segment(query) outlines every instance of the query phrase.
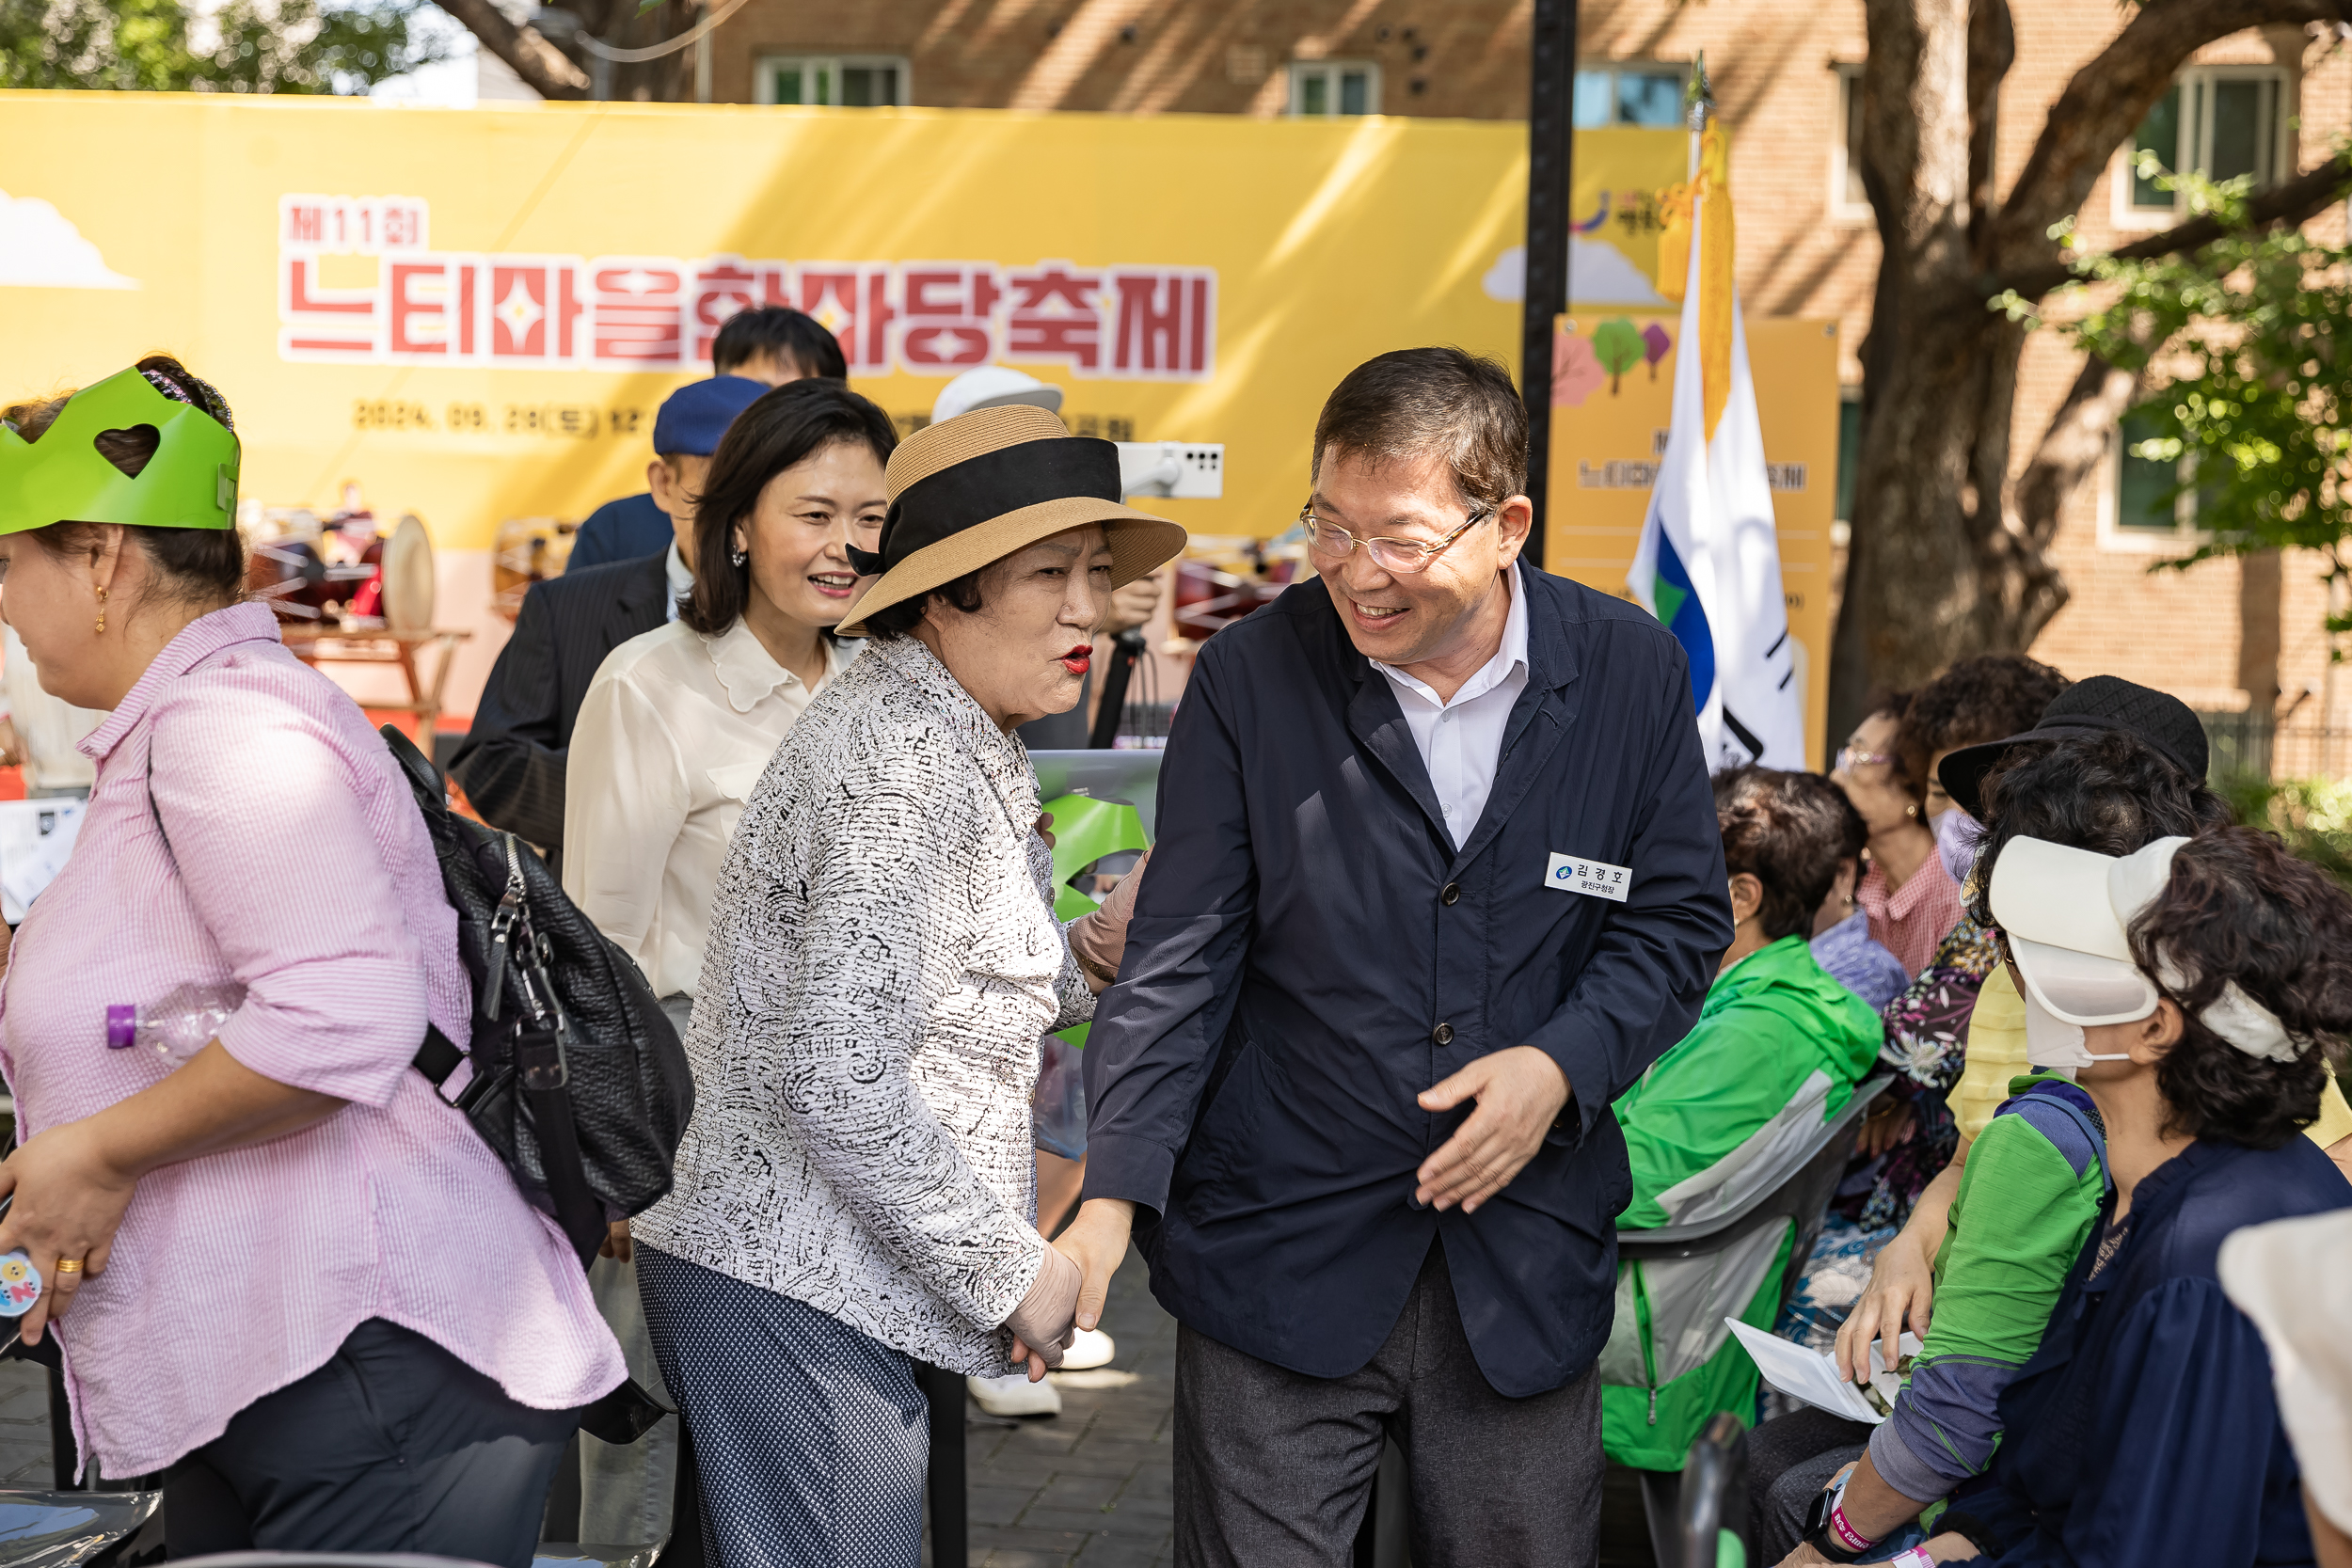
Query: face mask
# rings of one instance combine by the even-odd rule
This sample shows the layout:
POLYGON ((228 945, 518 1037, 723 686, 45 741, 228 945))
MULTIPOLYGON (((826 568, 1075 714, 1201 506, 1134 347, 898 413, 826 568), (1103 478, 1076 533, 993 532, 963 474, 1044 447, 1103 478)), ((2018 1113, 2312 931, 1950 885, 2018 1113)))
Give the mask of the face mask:
POLYGON ((1955 806, 1936 815, 1932 824, 1940 859, 1955 883, 1964 883, 1973 866, 1982 832, 1981 827, 1968 812, 1955 806))
POLYGON ((2027 1063, 2036 1069, 2058 1072, 2071 1079, 2079 1069, 2101 1060, 2127 1060, 2130 1053, 2089 1053, 2085 1028, 2056 1017, 2041 1004, 2030 986, 2019 988, 2024 1005, 2027 1063))

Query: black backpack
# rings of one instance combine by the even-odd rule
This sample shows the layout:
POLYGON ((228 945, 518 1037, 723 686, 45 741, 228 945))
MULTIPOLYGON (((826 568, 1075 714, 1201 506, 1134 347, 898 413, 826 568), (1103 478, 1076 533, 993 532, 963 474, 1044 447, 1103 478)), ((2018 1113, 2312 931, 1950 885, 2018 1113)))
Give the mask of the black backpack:
POLYGON ((388 724, 380 732, 409 781, 436 852, 446 895, 459 917, 458 944, 474 996, 471 1052, 463 1052, 437 1029, 430 1030, 415 1065, 438 1089, 470 1055, 474 1076, 453 1102, 505 1164, 529 1202, 555 1217, 585 1264, 596 1255, 612 1220, 638 1214, 669 1192, 673 1161, 693 1108, 693 1084, 683 1046, 640 969, 580 913, 540 857, 513 837, 450 811, 441 774, 403 732, 388 724))

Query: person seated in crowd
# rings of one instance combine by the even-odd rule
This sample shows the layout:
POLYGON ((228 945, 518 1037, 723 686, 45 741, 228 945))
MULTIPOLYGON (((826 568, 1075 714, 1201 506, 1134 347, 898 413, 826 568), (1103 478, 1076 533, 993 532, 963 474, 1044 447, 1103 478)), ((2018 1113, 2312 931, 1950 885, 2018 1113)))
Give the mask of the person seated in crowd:
MULTIPOLYGON (((847 363, 835 336, 806 313, 776 305, 742 310, 728 318, 712 340, 713 377, 738 377, 758 382, 763 389, 807 378, 847 379, 847 363)), ((660 498, 660 479, 648 467, 648 491, 607 502, 590 515, 576 534, 566 571, 662 555, 672 543, 672 515, 660 498)), ((656 452, 666 452, 657 437, 656 452)))
POLYGON ((1958 660, 1917 693, 1903 721, 1910 743, 1926 749, 1930 760, 1926 815, 1948 875, 1964 885, 1973 863, 1982 829, 1970 810, 1960 805, 1944 787, 1939 771, 1945 759, 1956 751, 2007 739, 2035 724, 2072 683, 2057 669, 2019 654, 1992 654, 1958 660))
MULTIPOLYGON (((2106 856, 2005 831, 1995 819, 1978 862, 2042 1058, 2074 1069, 2103 1123, 2111 1184, 2030 1357, 1997 1399, 1999 1442, 1989 1469, 1959 1489, 1926 1543, 1935 1559, 2008 1565, 2195 1563, 2203 1568, 2312 1561, 2312 1541, 2261 1335, 2221 1288, 2217 1254, 2233 1230, 2352 1206, 2352 1187, 2300 1130, 2316 1117, 2326 1074, 2318 1043, 2352 1035, 2352 896, 2265 832, 2234 826, 2161 839, 2126 857, 2106 856)), ((1788 1563, 1857 1560, 1895 1514, 1916 1504, 1887 1482, 1927 1490, 1972 1455, 1943 1451, 1926 1422, 1875 1433, 1867 1458, 1811 1508, 1812 1532, 1788 1563)))
MULTIPOLYGON (((2218 1259, 2219 1276, 2233 1303, 2255 1323, 2268 1351, 2280 1413, 2302 1472, 2305 1510, 2312 1534, 2317 1568, 2352 1568, 2352 1358, 2344 1354, 2343 1304, 2352 1300, 2352 1208, 2315 1216, 2302 1216, 2237 1230, 2223 1243, 2218 1259)), ((2331 1069, 2342 1069, 2344 1042, 2338 1041, 2331 1069)))
POLYGON ((1867 913, 1860 908, 1854 892, 1862 873, 1861 854, 1868 835, 1860 816, 1841 794, 1844 819, 1837 870, 1829 894, 1813 917, 1809 948, 1821 967, 1875 1009, 1882 1008, 1904 990, 1911 979, 1899 958, 1869 935, 1867 913))
POLYGON ((696 499, 722 437, 736 417, 771 388, 755 379, 723 376, 686 385, 663 403, 657 416, 653 444, 661 456, 649 467, 671 535, 662 553, 583 569, 576 554, 564 576, 532 585, 484 688, 469 732, 451 760, 450 771, 484 821, 536 846, 554 859, 564 842, 566 756, 581 705, 598 668, 615 647, 677 618, 677 603, 694 585, 691 565, 696 499))
MULTIPOLYGON (((2032 1351, 2104 1190, 2104 1158, 2083 1159, 2103 1149, 2104 1132, 2080 1125, 2055 1090, 2039 1090, 2011 1102, 1983 1133, 1993 1170, 1980 1180, 1969 1164, 1969 1200, 1949 1206, 1976 1216, 1963 1232, 1944 1229, 1942 1190, 1933 1188, 1936 1241, 1931 1249, 1940 1306, 1932 1329, 1914 1320, 1925 1341, 1922 1370, 1896 1406, 1914 1447, 1928 1456, 1899 1467, 1916 1486, 1919 1467, 1942 1463, 1946 1480, 1892 1521, 1869 1514, 1863 1528, 1898 1525, 1986 1464, 1999 1427, 1994 1406, 2000 1390, 2032 1351)), ((2121 857, 2157 840, 2227 823, 2226 808, 2203 784, 2142 737, 2125 731, 2095 731, 2014 753, 1982 811, 1994 840, 2017 835, 2121 857)), ((1753 1434, 1750 1450, 1763 1560, 1775 1563, 1797 1544, 1812 1498, 1830 1476, 1860 1456, 1874 1429, 1809 1408, 1773 1418, 1753 1434)), ((1836 1344, 1843 1369, 1867 1370, 1867 1316, 1828 1313, 1820 1349, 1836 1344)), ((1990 909, 1971 915, 1988 930, 1990 909)), ((1956 1190, 1963 1179, 1956 1170, 1945 1182, 1956 1190)))
MULTIPOLYGON (((1896 1076, 1857 1133, 1856 1153, 1840 1180, 1806 1270, 1777 1331, 1784 1337, 1824 1352, 1867 1275, 1871 1261, 1907 1216, 1919 1193, 1949 1161, 1958 1134, 1946 1099, 1960 1075, 1989 975, 1995 997, 1990 1015, 1999 1022, 2016 1019, 2014 997, 1997 978, 1997 959, 1989 930, 1963 913, 1936 945, 1927 966, 1881 1010, 1886 1030, 1881 1060, 1896 1076)), ((2069 686, 2057 671, 2021 656, 2001 655, 1962 660, 1922 689, 1905 705, 1894 750, 1899 756, 1929 759, 1931 768, 1961 746, 2005 741, 2036 722, 2069 686)), ((2122 724, 2146 719, 2145 704, 2166 705, 2166 734, 2193 736, 2201 756, 2202 730, 2186 705, 2160 693, 2102 676, 2068 697, 2101 693, 2103 680, 2132 694, 2130 700, 2095 703, 2099 718, 2122 724)), ((1999 1049, 2001 1092, 1981 1107, 1987 1118, 2024 1060, 1999 1049)), ((1939 783, 1931 782, 1925 804, 1949 821, 1958 811, 1939 783)), ((1967 863, 1947 855, 1944 867, 1956 881, 1965 881, 1967 863)), ((2016 1033, 1993 1035, 1996 1047, 2016 1033)))
MULTIPOLYGON (((1613 1103, 1631 1162, 1632 1203, 1617 1223, 1627 1229, 1689 1223, 1725 1212, 1789 1172, 1876 1059, 1880 1032, 1875 1013, 1817 963, 1804 936, 1836 875, 1851 809, 1820 776, 1744 767, 1718 776, 1713 784, 1736 926, 1695 1027, 1613 1103)), ((1612 1461, 1649 1469, 1678 1470, 1696 1433, 1716 1411, 1753 1409, 1757 1371, 1722 1322, 1728 1313, 1768 1327, 1776 1309, 1794 1227, 1772 1225, 1736 1243, 1727 1254, 1675 1261, 1621 1263, 1615 1326, 1601 1357, 1604 1451, 1612 1461)))
POLYGON ((1959 889, 1937 855, 1934 836, 1924 820, 1928 774, 1926 752, 1901 727, 1913 695, 1900 692, 1884 700, 1854 731, 1839 752, 1830 779, 1843 790, 1866 823, 1867 864, 1855 893, 1866 914, 1870 936, 1893 952, 1914 977, 1925 969, 1940 942, 1962 916, 1959 889))

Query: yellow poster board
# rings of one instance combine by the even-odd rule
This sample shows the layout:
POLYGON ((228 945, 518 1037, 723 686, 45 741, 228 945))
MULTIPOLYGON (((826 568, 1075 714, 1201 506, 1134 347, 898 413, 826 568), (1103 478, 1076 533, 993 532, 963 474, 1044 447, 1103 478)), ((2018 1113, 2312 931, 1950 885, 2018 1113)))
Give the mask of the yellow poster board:
MULTIPOLYGON (((332 507, 352 480, 379 513, 418 512, 442 548, 481 549, 505 516, 572 516, 642 487, 653 411, 674 388, 707 372, 709 337, 730 310, 773 301, 810 309, 842 337, 855 385, 911 430, 958 369, 994 359, 1066 384, 1073 428, 1118 438, 1226 442, 1225 498, 1171 503, 1190 528, 1218 534, 1279 533, 1303 499, 1314 412, 1339 376, 1374 353, 1419 343, 1455 342, 1517 365, 1527 147, 1518 124, 1377 118, 1345 120, 603 103, 439 111, 312 99, 0 91, 0 145, 40 150, 0 175, 0 396, 92 379, 148 351, 173 351, 227 392, 246 443, 245 495, 270 505, 332 507)), ((1685 137, 1669 130, 1582 133, 1574 192, 1581 298, 1641 301, 1656 262, 1655 185, 1679 176, 1685 137)))
MULTIPOLYGON (((1555 363, 1546 555, 1549 569, 1622 597, 1667 434, 1680 321, 1677 313, 1585 309, 1562 320, 1555 363)), ((1836 325, 1826 320, 1747 320, 1745 325, 1772 491, 1789 625, 1802 680, 1808 766, 1822 768, 1828 673, 1831 542, 1837 455, 1838 398, 1836 325)))

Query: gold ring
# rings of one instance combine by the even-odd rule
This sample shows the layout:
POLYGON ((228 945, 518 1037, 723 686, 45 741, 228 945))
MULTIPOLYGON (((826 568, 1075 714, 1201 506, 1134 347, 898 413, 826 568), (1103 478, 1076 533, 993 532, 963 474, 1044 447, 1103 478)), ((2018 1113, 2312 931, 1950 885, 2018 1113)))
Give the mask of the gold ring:
POLYGON ((60 1259, 55 1265, 55 1272, 61 1275, 77 1275, 83 1271, 83 1260, 76 1259, 60 1259))

